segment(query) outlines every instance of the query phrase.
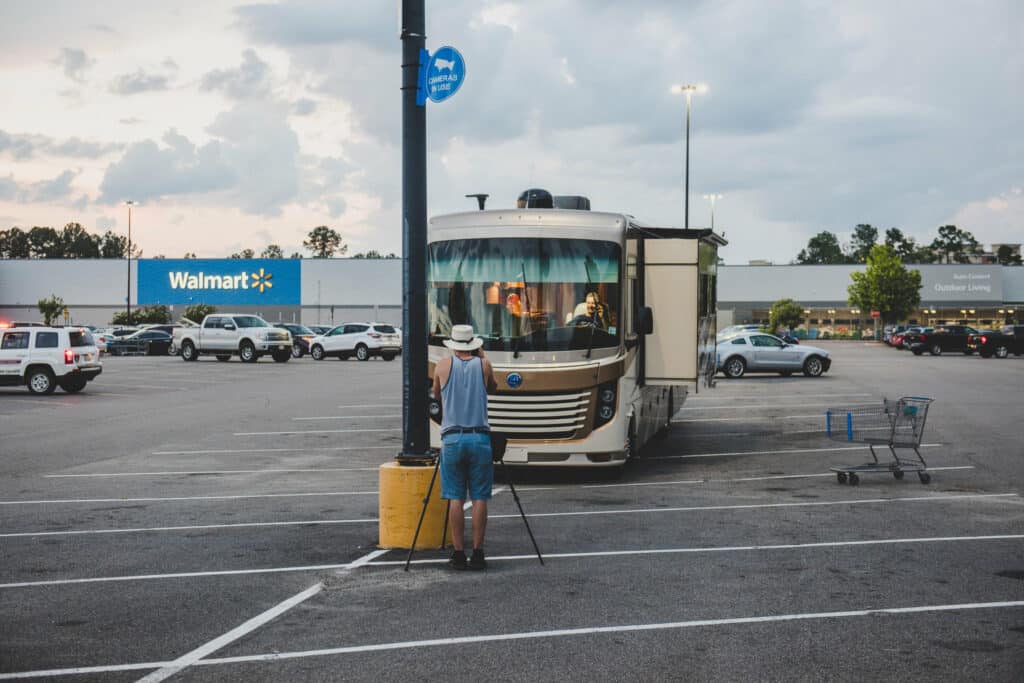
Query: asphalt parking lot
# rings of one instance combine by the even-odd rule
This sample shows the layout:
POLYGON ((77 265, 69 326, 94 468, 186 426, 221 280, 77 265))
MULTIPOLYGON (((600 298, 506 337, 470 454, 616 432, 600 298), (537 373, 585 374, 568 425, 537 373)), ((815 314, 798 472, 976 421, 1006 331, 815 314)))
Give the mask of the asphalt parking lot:
POLYGON ((142 357, 108 358, 103 375, 80 395, 33 396, 23 389, 0 389, 0 680, 30 677, 55 680, 295 681, 464 679, 567 680, 1019 680, 1024 669, 1024 512, 1021 426, 1024 358, 917 357, 879 345, 817 342, 835 355, 831 371, 820 379, 750 375, 693 396, 675 418, 672 433, 629 464, 618 480, 581 472, 516 472, 513 476, 547 564, 539 566, 507 486, 498 482, 488 533, 488 571, 452 573, 441 551, 419 552, 412 571, 402 572, 403 551, 377 551, 377 469, 401 447, 401 362, 262 361, 255 365, 142 357), (922 447, 933 481, 866 474, 858 487, 839 485, 828 467, 865 461, 867 448, 824 438, 824 408, 870 404, 903 394, 934 397, 922 447))

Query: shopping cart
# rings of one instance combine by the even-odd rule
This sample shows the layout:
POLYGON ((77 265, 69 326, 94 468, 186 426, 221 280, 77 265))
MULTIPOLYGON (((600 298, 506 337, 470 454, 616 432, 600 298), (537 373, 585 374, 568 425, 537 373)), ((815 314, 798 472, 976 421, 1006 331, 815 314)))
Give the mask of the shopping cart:
POLYGON ((898 480, 902 479, 906 471, 916 471, 922 484, 928 484, 931 479, 926 462, 919 451, 929 406, 934 399, 919 397, 904 397, 894 401, 885 399, 880 406, 841 408, 831 408, 826 411, 827 432, 828 438, 849 442, 861 442, 868 445, 874 461, 854 466, 842 466, 830 468, 837 473, 837 479, 840 484, 858 485, 861 473, 890 473, 898 480), (887 446, 892 455, 892 462, 884 463, 879 461, 875 446, 887 446), (896 448, 913 449, 918 461, 899 457, 896 448))

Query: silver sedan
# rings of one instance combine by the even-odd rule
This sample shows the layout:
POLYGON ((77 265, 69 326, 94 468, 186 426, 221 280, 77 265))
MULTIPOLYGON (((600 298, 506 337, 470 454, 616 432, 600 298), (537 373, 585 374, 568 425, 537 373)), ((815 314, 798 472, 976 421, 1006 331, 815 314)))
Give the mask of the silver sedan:
POLYGON ((730 378, 739 378, 747 372, 776 372, 787 377, 796 371, 810 377, 818 377, 830 368, 831 360, 828 352, 816 347, 804 345, 792 345, 773 335, 757 332, 735 335, 719 342, 716 348, 717 353, 718 369, 730 378))

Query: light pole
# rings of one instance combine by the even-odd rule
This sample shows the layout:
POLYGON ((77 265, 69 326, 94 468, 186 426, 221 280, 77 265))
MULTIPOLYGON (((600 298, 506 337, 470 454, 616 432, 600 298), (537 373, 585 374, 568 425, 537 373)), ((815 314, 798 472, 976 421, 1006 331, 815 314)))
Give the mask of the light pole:
POLYGON ((126 310, 126 325, 131 325, 130 311, 131 309, 130 301, 131 291, 131 255, 132 250, 131 235, 131 213, 132 207, 136 202, 129 200, 125 202, 128 209, 128 234, 127 257, 127 287, 126 310))
POLYGON ((710 200, 711 206, 711 228, 714 232, 714 226, 715 204, 717 199, 723 198, 723 194, 704 194, 703 198, 710 200))
POLYGON ((702 92, 706 91, 706 86, 702 85, 680 85, 672 86, 671 91, 677 93, 683 93, 686 97, 685 147, 684 196, 684 229, 689 227, 688 217, 689 191, 689 152, 691 105, 692 94, 697 91, 702 92))

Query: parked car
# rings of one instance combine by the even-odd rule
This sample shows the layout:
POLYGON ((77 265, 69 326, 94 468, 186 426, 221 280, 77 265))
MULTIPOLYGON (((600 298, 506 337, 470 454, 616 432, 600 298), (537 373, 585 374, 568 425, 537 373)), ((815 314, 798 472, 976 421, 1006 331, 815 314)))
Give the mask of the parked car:
POLYGON ((318 361, 331 356, 344 360, 354 355, 359 361, 365 361, 374 356, 378 356, 387 361, 393 360, 401 351, 401 337, 394 327, 387 323, 345 323, 334 328, 325 335, 314 337, 310 344, 310 352, 313 358, 318 361))
POLYGON ((129 355, 133 354, 150 355, 168 355, 168 349, 172 343, 172 336, 166 332, 154 329, 144 329, 133 334, 113 339, 107 342, 107 352, 113 355, 129 355))
POLYGON ((763 333, 746 333, 718 342, 717 347, 718 369, 729 378, 739 378, 747 372, 777 372, 784 376, 788 376, 798 371, 810 377, 817 377, 830 369, 831 359, 827 351, 813 346, 789 344, 776 336, 763 333))
POLYGON ((309 328, 303 325, 287 323, 275 323, 274 326, 280 328, 288 330, 292 337, 292 358, 300 358, 307 353, 309 353, 311 340, 317 335, 309 328))
POLYGON ((917 342, 921 336, 930 332, 935 328, 928 326, 911 327, 895 336, 892 345, 901 350, 910 348, 912 344, 917 342))
POLYGON ((903 324, 896 325, 888 325, 883 328, 883 340, 887 345, 896 346, 896 342, 895 337, 901 334, 908 329, 911 325, 903 324))
POLYGON ((68 393, 77 393, 102 372, 100 355, 89 330, 83 328, 32 326, 0 329, 0 385, 13 386, 24 384, 34 394, 52 394, 58 385, 68 393))
POLYGON ((915 355, 922 355, 926 350, 933 355, 940 355, 944 352, 959 352, 970 356, 974 351, 967 346, 969 335, 978 333, 976 329, 963 325, 940 325, 935 327, 929 332, 916 335, 915 340, 908 346, 915 355))
POLYGON ((174 342, 181 350, 182 359, 189 362, 197 360, 201 353, 213 354, 220 362, 229 361, 232 355, 237 354, 244 363, 256 363, 263 354, 270 354, 275 362, 284 363, 291 359, 292 341, 291 334, 286 330, 273 327, 258 315, 237 314, 213 314, 205 317, 200 327, 178 328, 175 332, 174 342))
POLYGON ((320 336, 328 334, 335 326, 313 325, 306 325, 314 334, 314 336, 320 336))
POLYGON ((968 348, 979 353, 984 358, 994 357, 999 358, 1005 358, 1011 353, 1016 356, 1024 355, 1024 325, 1006 325, 1000 331, 989 330, 970 335, 968 339, 968 348))

